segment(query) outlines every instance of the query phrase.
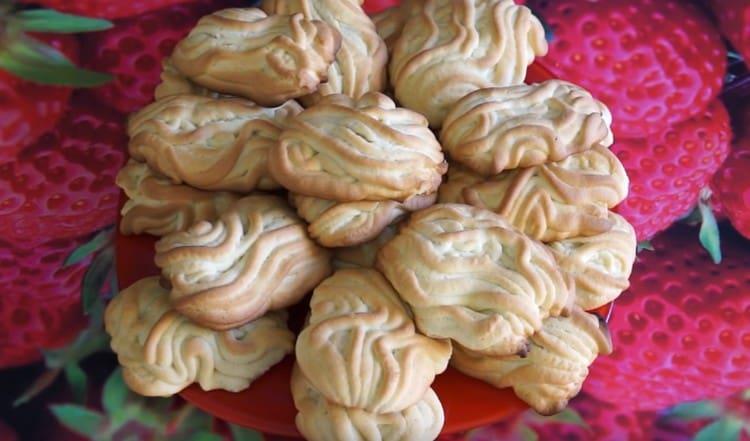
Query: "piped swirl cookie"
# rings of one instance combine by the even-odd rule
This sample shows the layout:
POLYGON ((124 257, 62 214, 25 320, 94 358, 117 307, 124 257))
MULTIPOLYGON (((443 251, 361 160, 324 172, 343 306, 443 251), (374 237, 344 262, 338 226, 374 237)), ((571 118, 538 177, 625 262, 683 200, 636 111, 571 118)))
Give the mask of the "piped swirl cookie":
POLYGON ((563 271, 573 276, 575 280, 576 303, 586 310, 592 310, 610 302, 619 296, 629 285, 629 279, 635 259, 637 242, 635 230, 623 217, 613 212, 609 212, 608 218, 614 226, 609 231, 591 236, 579 236, 550 243, 549 246, 553 251, 563 271))
POLYGON ((218 11, 203 17, 187 36, 176 45, 171 57, 172 64, 191 81, 212 90, 245 97, 263 106, 277 106, 288 100, 315 92, 320 84, 327 79, 328 71, 341 44, 341 37, 338 31, 322 21, 306 19, 302 14, 269 16, 259 8, 232 8, 218 11))
POLYGON ((437 198, 437 193, 413 197, 404 202, 399 202, 391 200, 375 201, 339 202, 306 196, 291 194, 290 198, 299 215, 309 223, 308 230, 312 238, 325 247, 345 247, 357 245, 373 240, 387 227, 401 220, 411 212, 425 208, 433 204, 437 198))
POLYGON ((330 255, 307 237, 304 224, 279 197, 271 196, 248 196, 236 202, 215 222, 199 222, 186 231, 165 236, 156 243, 156 264, 171 284, 171 302, 177 310, 203 326, 215 329, 228 329, 262 316, 266 311, 284 308, 296 303, 330 273, 330 255))
POLYGON ((376 264, 400 295, 412 308, 418 328, 426 335, 436 338, 449 338, 463 346, 484 354, 507 355, 523 351, 527 338, 540 329, 545 318, 560 314, 572 294, 569 282, 559 270, 557 262, 546 247, 513 229, 505 219, 489 211, 459 204, 440 204, 413 214, 397 235, 380 250, 376 264))
POLYGON ((589 150, 569 156, 563 160, 522 169, 515 169, 484 179, 456 166, 450 167, 447 183, 441 189, 439 202, 464 203, 494 211, 510 221, 513 226, 535 239, 546 242, 605 233, 613 227, 613 222, 609 217, 609 210, 623 200, 627 196, 629 180, 624 168, 617 157, 607 148, 597 146, 589 150))
POLYGON ((613 348, 607 326, 595 316, 575 307, 570 314, 546 319, 541 330, 529 339, 527 348, 522 354, 500 357, 489 357, 484 354, 478 354, 455 345, 451 365, 466 374, 483 380, 499 388, 512 387, 516 395, 541 414, 548 415, 556 413, 564 409, 571 398, 578 394, 588 373, 588 368, 599 354, 609 354, 613 348))
POLYGON ((337 31, 341 37, 341 44, 334 61, 329 68, 326 82, 321 84, 316 93, 300 99, 306 105, 312 105, 324 96, 334 94, 343 94, 356 99, 370 91, 382 91, 386 84, 387 49, 383 40, 379 37, 371 20, 362 9, 358 0, 263 0, 262 7, 269 15, 274 14, 288 15, 302 13, 306 19, 323 21, 337 31))
POLYGON ((375 264, 378 252, 387 243, 398 233, 398 224, 394 224, 387 227, 373 240, 354 246, 331 249, 332 255, 332 265, 334 269, 351 268, 373 268, 375 264))
POLYGON ((146 233, 158 236, 162 236, 186 229, 198 221, 213 221, 233 203, 240 198, 237 194, 226 192, 209 192, 196 189, 186 185, 174 184, 170 179, 156 173, 146 164, 131 160, 118 174, 115 182, 125 193, 128 199, 122 208, 121 213, 120 232, 127 235, 146 233))
POLYGON ((200 326, 172 309, 169 299, 169 292, 160 286, 159 277, 148 277, 137 282, 116 295, 106 308, 105 317, 105 327, 111 338, 110 344, 123 368, 123 378, 130 388, 141 395, 152 396, 169 396, 177 393, 192 383, 198 383, 203 390, 221 389, 236 392, 243 390, 293 349, 294 335, 286 326, 286 313, 282 311, 272 312, 249 323, 223 331, 216 331, 200 326))
POLYGON ((297 194, 344 202, 365 200, 374 201, 390 200, 403 201, 415 196, 431 194, 436 191, 447 168, 440 145, 428 127, 424 117, 410 110, 397 107, 391 99, 380 93, 372 92, 356 100, 343 95, 329 95, 313 107, 307 109, 292 119, 280 136, 278 144, 269 153, 268 163, 271 174, 281 185, 297 194))
POLYGON ((326 399, 341 406, 377 413, 399 412, 413 405, 423 397, 436 375, 445 370, 451 353, 450 341, 432 339, 417 333, 408 311, 386 279, 377 271, 370 269, 344 269, 336 272, 315 289, 310 304, 311 310, 307 325, 299 335, 296 345, 297 361, 303 374, 326 399))
POLYGON ((398 100, 404 106, 424 114, 433 128, 439 128, 449 110, 455 102, 470 93, 481 88, 521 84, 525 77, 527 66, 538 56, 546 54, 547 46, 542 25, 528 8, 515 4, 513 0, 419 0, 414 7, 418 9, 405 24, 392 52, 389 67, 390 80, 398 100))
POLYGON ((237 98, 218 98, 190 95, 175 95, 156 101, 130 117, 128 126, 130 156, 139 161, 146 162, 155 170, 169 177, 176 184, 185 183, 204 190, 220 190, 247 192, 257 189, 265 190, 278 188, 278 184, 269 176, 267 168, 267 157, 269 149, 277 143, 279 135, 287 122, 303 109, 295 101, 289 101, 278 107, 266 108, 258 106, 249 101, 237 98))
POLYGON ((294 367, 291 380, 292 395, 298 412, 295 421, 299 431, 308 441, 431 441, 437 438, 444 423, 444 415, 442 406, 435 392, 430 387, 416 403, 398 412, 382 413, 373 413, 361 409, 344 407, 327 400, 304 376, 298 366, 294 367))
POLYGON ((562 160, 571 155, 598 146, 608 147, 614 142, 610 126, 612 121, 611 114, 605 105, 592 97, 587 91, 573 84, 557 80, 550 80, 540 84, 481 89, 468 95, 457 102, 445 119, 440 136, 441 143, 451 159, 484 176, 494 175, 508 169, 521 168, 562 160))

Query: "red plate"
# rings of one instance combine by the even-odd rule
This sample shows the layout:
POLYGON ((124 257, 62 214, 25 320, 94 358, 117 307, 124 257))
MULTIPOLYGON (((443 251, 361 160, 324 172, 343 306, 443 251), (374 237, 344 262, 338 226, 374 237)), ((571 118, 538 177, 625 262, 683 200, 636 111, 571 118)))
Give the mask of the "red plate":
MULTIPOLYGON (((222 391, 205 392, 195 385, 181 392, 182 397, 207 412, 229 422, 258 430, 270 434, 289 436, 299 436, 294 423, 296 413, 289 388, 293 357, 289 356, 254 382, 247 390, 237 393, 222 391)), ((516 397, 510 389, 497 389, 450 368, 443 374, 438 376, 433 386, 443 405, 445 412, 445 423, 443 434, 459 432, 498 421, 525 409, 526 405, 516 397)), ((116 260, 118 277, 122 286, 127 287, 141 278, 160 274, 153 262, 155 237, 147 236, 123 236, 118 233, 116 238, 117 256, 116 260)), ((534 64, 528 69, 527 82, 537 82, 552 78, 551 74, 538 64, 534 64)), ((304 306, 292 312, 291 324, 300 323, 299 317, 305 316, 304 306)), ((605 315, 610 311, 606 307, 605 315)))

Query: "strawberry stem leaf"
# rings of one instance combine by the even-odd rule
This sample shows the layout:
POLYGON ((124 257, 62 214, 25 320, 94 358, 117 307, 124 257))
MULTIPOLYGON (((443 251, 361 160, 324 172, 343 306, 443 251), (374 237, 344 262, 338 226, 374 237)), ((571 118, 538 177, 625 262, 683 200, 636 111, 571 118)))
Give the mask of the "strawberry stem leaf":
POLYGON ((63 13, 49 9, 22 10, 12 16, 13 25, 18 26, 22 31, 61 33, 76 33, 98 31, 109 29, 113 26, 111 22, 104 20, 63 13))
POLYGON ((72 362, 65 365, 64 370, 65 376, 73 394, 74 401, 79 404, 85 404, 86 396, 87 380, 85 372, 81 369, 77 363, 72 362))
POLYGON ((83 279, 81 296, 83 308, 86 315, 90 314, 97 303, 101 301, 101 292, 112 270, 114 262, 114 251, 112 247, 108 247, 101 251, 93 260, 86 272, 83 279))
POLYGON ((539 438, 538 434, 530 427, 526 424, 522 424, 518 426, 517 430, 519 437, 522 441, 537 441, 539 438))
POLYGON ((105 410, 108 414, 114 414, 125 405, 129 392, 123 378, 121 369, 117 368, 107 379, 103 388, 102 397, 102 403, 105 410))
POLYGON ((75 87, 86 87, 97 86, 105 83, 112 79, 110 75, 100 73, 76 67, 58 50, 26 35, 22 35, 0 46, 0 69, 5 70, 23 79, 47 85, 63 85, 75 87))
POLYGON ((721 263, 722 257, 720 243, 720 235, 717 223, 709 204, 701 201, 698 206, 701 216, 701 224, 699 234, 699 240, 703 247, 710 255, 714 263, 717 264, 721 263))
POLYGON ((65 267, 77 264, 81 262, 91 255, 96 253, 109 245, 112 241, 112 236, 113 228, 106 228, 99 232, 90 240, 72 251, 70 255, 66 259, 63 266, 65 267))
POLYGON ((739 440, 743 424, 741 420, 731 417, 724 417, 708 425, 698 432, 693 439, 696 441, 715 441, 719 440, 724 441, 732 441, 739 440))
POLYGON ((59 422, 68 429, 75 433, 88 438, 99 432, 106 420, 104 416, 100 413, 75 404, 62 404, 60 405, 54 405, 50 406, 50 410, 59 422))
POLYGON ((685 421, 689 421, 701 419, 718 417, 721 413, 721 411, 715 402, 708 401, 697 401, 678 404, 667 410, 664 418, 676 419, 685 421))
POLYGON ((13 402, 13 406, 16 407, 26 403, 41 393, 55 381, 59 375, 61 370, 59 368, 46 371, 36 378, 32 384, 13 402))
POLYGON ((651 242, 647 240, 642 241, 638 242, 637 247, 637 252, 639 252, 645 250, 650 251, 654 251, 654 248, 651 242))

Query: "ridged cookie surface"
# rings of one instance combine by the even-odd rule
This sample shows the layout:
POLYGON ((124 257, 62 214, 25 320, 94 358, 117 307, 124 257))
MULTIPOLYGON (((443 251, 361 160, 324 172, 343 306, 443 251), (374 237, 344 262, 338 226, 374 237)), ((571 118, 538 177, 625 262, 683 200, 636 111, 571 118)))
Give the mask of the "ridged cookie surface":
POLYGON ((105 327, 111 338, 110 344, 123 368, 123 377, 128 386, 139 394, 149 396, 169 396, 177 393, 192 383, 198 383, 203 390, 221 389, 236 392, 240 391, 293 350, 294 334, 286 327, 286 313, 282 311, 273 312, 250 323, 224 331, 211 330, 196 324, 172 309, 169 299, 169 292, 160 286, 159 277, 149 277, 139 281, 117 294, 107 307, 105 314, 105 327))
POLYGON ((215 329, 229 329, 263 315, 266 311, 284 308, 296 303, 330 273, 330 257, 327 251, 321 248, 307 236, 304 223, 296 216, 283 199, 273 196, 248 196, 236 202, 215 222, 199 222, 186 231, 165 236, 157 242, 155 261, 171 284, 171 300, 176 309, 201 325, 215 329))
POLYGON ((420 332, 436 338, 449 338, 466 347, 482 353, 503 355, 517 353, 523 349, 527 338, 541 328, 544 319, 561 313, 571 294, 571 287, 547 248, 513 229, 503 218, 489 211, 459 204, 439 204, 413 214, 397 235, 380 250, 376 265, 390 281, 403 300, 411 306, 420 332))
POLYGON ((315 388, 330 401, 345 407, 356 408, 375 413, 399 412, 414 404, 422 398, 437 375, 445 370, 451 353, 450 341, 436 340, 418 334, 408 311, 386 279, 377 271, 370 269, 344 269, 337 271, 315 289, 310 304, 311 310, 307 325, 299 335, 296 345, 297 361, 301 370, 315 388))

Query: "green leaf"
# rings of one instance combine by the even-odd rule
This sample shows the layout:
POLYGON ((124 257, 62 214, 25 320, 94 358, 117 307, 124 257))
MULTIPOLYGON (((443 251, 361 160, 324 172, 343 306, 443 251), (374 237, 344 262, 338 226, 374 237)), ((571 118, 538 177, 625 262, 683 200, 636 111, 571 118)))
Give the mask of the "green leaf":
POLYGON ((80 368, 78 364, 73 362, 74 363, 68 363, 64 368, 66 379, 71 388, 76 403, 84 404, 86 399, 86 393, 87 381, 85 372, 80 368))
POLYGON ((119 368, 114 370, 107 379, 104 385, 102 395, 102 403, 106 412, 110 414, 117 412, 125 404, 129 391, 124 381, 121 369, 119 368))
POLYGON ((64 263, 65 267, 77 264, 81 262, 91 255, 97 252, 112 243, 112 238, 113 230, 110 228, 106 228, 95 235, 92 239, 78 247, 67 257, 64 263))
POLYGON ((230 429, 232 436, 233 441, 263 441, 264 439, 261 433, 256 431, 235 425, 229 424, 230 429))
POLYGON ((721 263, 722 258, 720 244, 720 236, 717 223, 709 204, 702 201, 698 204, 701 216, 701 225, 699 235, 699 239, 702 245, 710 255, 715 264, 721 263))
POLYGON ((664 416, 667 418, 673 418, 685 421, 708 418, 714 418, 720 415, 721 411, 719 407, 714 402, 708 401, 699 401, 695 402, 689 402, 676 405, 669 409, 667 411, 664 416))
POLYGON ((210 431, 200 431, 189 435, 183 439, 190 441, 223 441, 224 438, 221 435, 213 433, 210 431))
POLYGON ((710 424, 699 431, 693 439, 696 441, 734 441, 739 440, 740 435, 743 425, 742 421, 731 417, 727 417, 718 420, 710 424))
POLYGON ((100 294, 114 265, 114 250, 110 247, 103 250, 95 257, 85 274, 82 285, 82 303, 85 314, 90 314, 94 306, 100 299, 100 294))
POLYGON ((13 24, 25 31, 40 32, 63 33, 76 33, 106 30, 112 27, 112 23, 106 20, 90 18, 81 16, 63 13, 49 9, 36 9, 21 11, 12 16, 13 24))
POLYGON ((579 426, 584 428, 588 428, 588 426, 577 411, 571 408, 566 408, 558 413, 544 418, 544 420, 573 425, 579 426))
POLYGON ((72 404, 50 405, 51 411, 61 424, 73 432, 85 437, 92 438, 101 429, 105 422, 105 417, 101 413, 88 409, 84 407, 72 404))
POLYGON ((60 369, 49 369, 36 378, 28 388, 13 402, 13 406, 16 407, 28 402, 42 392, 54 382, 60 373, 60 369))
POLYGON ((536 441, 539 439, 538 435, 532 428, 525 424, 521 424, 517 429, 519 437, 523 441, 536 441))
POLYGON ((109 81, 111 76, 76 67, 58 50, 28 36, 23 36, 13 39, 0 46, 0 68, 24 79, 47 85, 65 85, 75 87, 88 87, 101 85, 109 81))
POLYGON ((638 242, 637 247, 637 252, 639 252, 645 250, 650 251, 654 251, 654 248, 650 241, 646 240, 638 242))

